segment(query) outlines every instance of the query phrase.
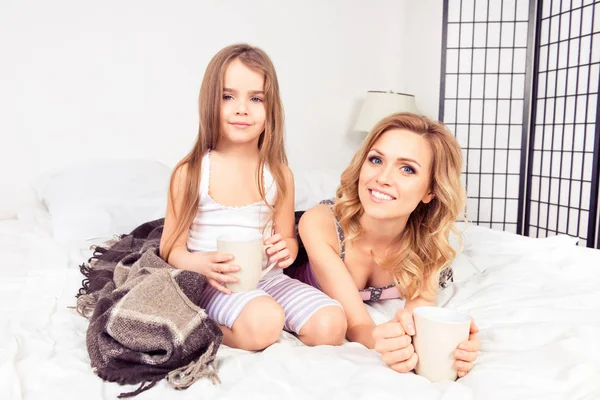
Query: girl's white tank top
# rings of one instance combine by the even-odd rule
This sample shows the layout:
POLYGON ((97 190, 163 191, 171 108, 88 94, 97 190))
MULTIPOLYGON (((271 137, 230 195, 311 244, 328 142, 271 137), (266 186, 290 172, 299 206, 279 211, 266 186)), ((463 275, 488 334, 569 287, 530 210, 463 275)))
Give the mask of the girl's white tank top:
MULTIPOLYGON (((228 234, 255 232, 262 234, 265 239, 269 238, 273 232, 272 214, 271 210, 264 201, 241 206, 226 206, 218 203, 209 195, 210 181, 210 151, 203 156, 201 164, 200 197, 198 211, 188 232, 187 249, 196 252, 217 251, 217 237, 228 234)), ((263 172, 266 199, 269 204, 274 205, 277 190, 277 185, 267 165, 265 165, 263 172)), ((267 275, 283 272, 278 268, 273 268, 267 275)), ((262 267, 266 267, 266 256, 262 267)))

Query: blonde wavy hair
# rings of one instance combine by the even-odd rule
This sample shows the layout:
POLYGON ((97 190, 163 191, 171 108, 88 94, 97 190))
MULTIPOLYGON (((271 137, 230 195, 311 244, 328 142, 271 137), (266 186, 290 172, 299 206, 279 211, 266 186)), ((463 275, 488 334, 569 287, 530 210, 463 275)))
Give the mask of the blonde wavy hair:
POLYGON ((185 182, 181 212, 175 215, 176 223, 173 234, 161 241, 160 256, 167 261, 178 237, 189 228, 197 212, 199 204, 199 188, 201 173, 201 162, 204 155, 210 150, 216 148, 220 135, 220 118, 225 72, 230 63, 237 59, 247 67, 264 75, 264 103, 266 114, 265 127, 258 140, 259 160, 256 183, 263 201, 267 204, 262 171, 267 163, 277 185, 276 203, 274 207, 270 206, 272 214, 270 218, 275 219, 279 209, 278 200, 284 198, 288 189, 285 182, 284 167, 288 163, 284 147, 284 113, 281 100, 278 81, 274 66, 268 55, 262 49, 245 44, 233 44, 219 51, 210 61, 205 72, 199 95, 199 126, 196 140, 190 152, 176 165, 171 176, 169 202, 173 198, 174 186, 174 178, 182 167, 187 166, 187 181, 185 182))
POLYGON ((386 132, 393 129, 404 129, 420 135, 429 143, 432 153, 432 162, 430 174, 430 193, 434 194, 433 199, 427 204, 421 202, 410 215, 404 231, 399 233, 397 239, 399 251, 389 252, 383 257, 377 257, 376 262, 393 276, 396 285, 405 299, 413 299, 419 296, 433 301, 437 292, 440 272, 452 262, 457 254, 449 242, 450 231, 461 240, 461 235, 454 225, 455 220, 464 220, 464 210, 466 194, 460 178, 462 165, 462 154, 460 146, 452 134, 442 123, 412 113, 397 113, 389 116, 379 122, 368 135, 341 177, 341 184, 337 190, 334 211, 344 231, 346 241, 353 242, 361 236, 360 218, 364 210, 359 198, 358 187, 360 172, 369 152, 377 140, 386 132))

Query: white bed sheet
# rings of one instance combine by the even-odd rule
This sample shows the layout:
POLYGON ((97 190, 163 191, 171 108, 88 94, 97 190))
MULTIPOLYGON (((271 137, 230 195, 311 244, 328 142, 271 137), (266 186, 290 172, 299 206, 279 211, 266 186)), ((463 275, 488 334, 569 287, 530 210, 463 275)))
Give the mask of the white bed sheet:
MULTIPOLYGON (((185 391, 175 391, 164 381, 136 398, 143 399, 252 399, 365 399, 380 398, 413 399, 600 399, 600 252, 557 242, 555 246, 537 246, 541 241, 493 233, 490 242, 480 241, 480 249, 473 249, 468 237, 482 236, 482 228, 472 227, 467 230, 466 255, 481 272, 445 289, 437 299, 441 305, 465 311, 474 317, 481 329, 481 354, 473 371, 466 377, 456 382, 431 383, 415 374, 398 374, 386 367, 375 352, 352 342, 338 347, 324 346, 312 348, 303 345, 290 334, 282 333, 280 341, 262 352, 252 353, 221 346, 218 353, 219 386, 202 379, 185 391)), ((57 246, 47 232, 43 218, 30 218, 24 221, 0 221, 1 276, 0 281, 0 399, 115 399, 120 392, 135 390, 136 386, 123 386, 104 382, 91 371, 85 345, 87 321, 71 309, 82 278, 76 266, 89 256, 88 243, 57 246)), ((403 302, 392 300, 368 307, 376 322, 386 321, 403 302)))

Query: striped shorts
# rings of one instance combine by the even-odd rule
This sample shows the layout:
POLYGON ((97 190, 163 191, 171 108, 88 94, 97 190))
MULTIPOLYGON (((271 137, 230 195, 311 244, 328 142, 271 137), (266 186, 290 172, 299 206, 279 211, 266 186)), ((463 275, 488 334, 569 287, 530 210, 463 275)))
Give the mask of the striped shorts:
POLYGON ((332 299, 318 289, 280 273, 269 274, 259 282, 257 289, 249 292, 234 293, 230 295, 224 294, 211 286, 207 284, 200 299, 200 306, 205 309, 209 317, 218 323, 231 329, 235 321, 239 316, 246 305, 252 300, 261 296, 269 296, 282 306, 285 316, 284 329, 298 334, 303 326, 316 311, 328 306, 337 306, 341 308, 340 303, 332 299))

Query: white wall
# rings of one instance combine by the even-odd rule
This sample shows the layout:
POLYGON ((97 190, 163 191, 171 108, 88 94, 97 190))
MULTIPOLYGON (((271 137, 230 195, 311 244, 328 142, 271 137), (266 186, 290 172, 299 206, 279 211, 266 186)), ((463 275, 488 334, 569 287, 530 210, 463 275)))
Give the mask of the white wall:
POLYGON ((442 1, 379 0, 373 1, 348 0, 272 1, 189 1, 110 0, 98 2, 78 0, 3 0, 0 4, 0 189, 2 202, 21 202, 29 198, 29 185, 40 173, 56 169, 74 161, 94 157, 153 157, 171 166, 189 150, 197 132, 197 98, 202 75, 209 60, 220 48, 235 42, 246 42, 262 47, 271 57, 278 73, 286 115, 288 153, 293 170, 319 167, 343 170, 362 137, 351 130, 361 101, 367 90, 411 91, 417 94, 417 103, 424 113, 437 117, 442 1), (416 36, 427 42, 427 46, 418 45, 416 36))
POLYGON ((417 106, 421 112, 431 118, 437 119, 439 112, 439 103, 441 68, 443 7, 443 0, 420 0, 416 1, 407 1, 405 10, 407 18, 403 36, 407 39, 405 43, 406 52, 404 59, 406 66, 406 90, 410 93, 415 95, 417 106))

